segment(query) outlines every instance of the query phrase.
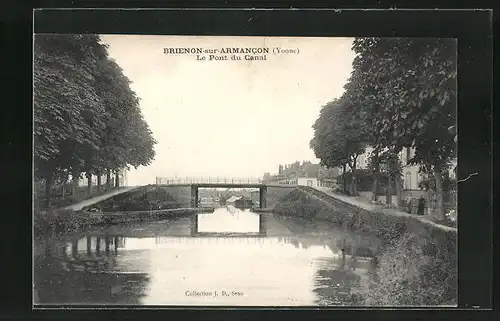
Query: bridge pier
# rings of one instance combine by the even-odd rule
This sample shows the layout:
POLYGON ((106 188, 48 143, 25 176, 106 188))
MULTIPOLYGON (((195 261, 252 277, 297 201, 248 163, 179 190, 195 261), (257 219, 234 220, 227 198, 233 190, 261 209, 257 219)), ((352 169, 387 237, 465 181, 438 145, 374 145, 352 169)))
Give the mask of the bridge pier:
POLYGON ((267 193, 267 186, 264 186, 259 188, 259 207, 262 208, 266 208, 267 204, 266 205, 267 193))
POLYGON ((195 208, 198 207, 198 186, 196 185, 191 185, 191 207, 195 208))
POLYGON ((78 240, 73 240, 71 244, 72 252, 73 259, 74 257, 75 259, 78 255, 78 240))
POLYGON ((194 237, 198 232, 198 215, 196 214, 192 216, 191 217, 191 236, 194 237))
POLYGON ((266 220, 267 216, 263 213, 259 215, 259 235, 262 236, 266 236, 267 232, 267 224, 266 220))

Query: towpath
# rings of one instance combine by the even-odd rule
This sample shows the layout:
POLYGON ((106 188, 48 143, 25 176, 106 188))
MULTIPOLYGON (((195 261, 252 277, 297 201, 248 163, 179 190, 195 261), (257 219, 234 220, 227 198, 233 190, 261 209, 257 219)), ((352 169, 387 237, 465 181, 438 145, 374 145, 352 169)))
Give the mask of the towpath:
POLYGON ((400 216, 411 217, 419 220, 429 224, 443 229, 452 231, 456 231, 456 227, 451 227, 437 223, 433 217, 429 215, 425 215, 419 216, 406 213, 398 210, 394 208, 387 208, 383 205, 370 203, 372 202, 359 197, 351 197, 342 195, 335 193, 330 189, 325 187, 314 187, 311 189, 319 191, 329 196, 337 199, 346 203, 353 205, 371 212, 381 212, 388 215, 396 216, 400 216))
POLYGON ((83 208, 97 203, 107 199, 116 195, 118 195, 129 191, 138 187, 134 186, 131 186, 133 187, 123 187, 105 194, 90 198, 63 208, 63 209, 77 211, 83 209, 83 208))

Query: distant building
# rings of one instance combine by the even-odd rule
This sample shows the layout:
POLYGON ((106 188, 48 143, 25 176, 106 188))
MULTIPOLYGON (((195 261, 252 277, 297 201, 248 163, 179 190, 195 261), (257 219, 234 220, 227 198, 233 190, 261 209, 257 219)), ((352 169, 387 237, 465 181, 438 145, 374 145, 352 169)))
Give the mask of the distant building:
POLYGON ((260 204, 260 191, 251 191, 251 197, 253 204, 260 204))
POLYGON ((276 182, 281 185, 295 185, 302 186, 319 187, 324 185, 322 183, 318 178, 314 177, 296 177, 298 178, 280 180, 280 181, 276 182))
POLYGON ((253 203, 251 199, 247 197, 241 197, 234 202, 234 206, 237 208, 251 208, 253 205, 253 203))
POLYGON ((402 165, 402 171, 403 189, 408 191, 415 190, 420 190, 419 185, 423 178, 419 171, 419 165, 413 165, 408 163, 410 159, 414 157, 415 149, 407 147, 403 149, 399 154, 399 158, 402 165))
MULTIPOLYGON (((403 189, 408 191, 412 191, 420 190, 419 184, 423 179, 422 175, 419 172, 419 165, 409 164, 409 160, 413 158, 415 154, 415 149, 411 147, 407 147, 402 149, 402 150, 399 154, 399 159, 401 163, 402 167, 402 177, 403 189)), ((367 147, 364 153, 358 157, 356 165, 356 169, 364 169, 368 168, 370 154, 371 154, 374 148, 367 147)), ((457 163, 456 160, 452 162, 453 164, 450 169, 450 177, 455 178, 455 172, 454 170, 457 163)))
POLYGON ((252 199, 248 197, 242 196, 231 196, 226 202, 226 204, 231 205, 232 205, 237 208, 247 208, 252 207, 253 203, 252 199))
POLYGON ((308 161, 304 161, 301 165, 299 162, 287 165, 280 165, 278 175, 271 176, 269 182, 272 183, 282 185, 292 185, 318 187, 332 187, 336 185, 336 181, 339 174, 339 168, 327 168, 318 164, 314 164, 308 161))
POLYGON ((235 200, 239 200, 239 199, 243 197, 241 196, 231 196, 230 198, 226 200, 226 203, 229 204, 233 204, 237 201, 235 200))
POLYGON ((320 187, 320 181, 318 178, 312 177, 301 177, 297 178, 297 185, 301 186, 320 187))
POLYGON ((374 148, 368 147, 365 150, 365 152, 363 154, 359 155, 356 161, 356 168, 359 169, 364 169, 368 168, 369 160, 371 154, 374 148))
MULTIPOLYGON (((415 149, 409 147, 402 150, 399 155, 402 166, 403 182, 403 186, 404 190, 420 190, 419 184, 423 180, 423 176, 419 172, 419 165, 408 164, 409 160, 413 158, 415 154, 415 149)), ((457 165, 457 161, 456 159, 452 161, 452 165, 449 170, 449 174, 450 178, 456 178, 455 168, 457 165)))

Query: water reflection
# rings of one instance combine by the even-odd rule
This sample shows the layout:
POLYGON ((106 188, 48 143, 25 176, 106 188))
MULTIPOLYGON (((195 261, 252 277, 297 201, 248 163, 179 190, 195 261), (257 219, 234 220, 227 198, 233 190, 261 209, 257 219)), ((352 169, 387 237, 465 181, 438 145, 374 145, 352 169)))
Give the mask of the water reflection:
POLYGON ((354 285, 366 278, 370 269, 370 259, 377 246, 377 241, 367 237, 356 236, 334 228, 304 228, 301 221, 289 221, 284 224, 281 218, 271 214, 260 215, 232 208, 208 214, 200 214, 198 218, 182 218, 125 227, 114 227, 103 231, 75 236, 69 239, 47 240, 35 257, 35 285, 39 303, 50 304, 89 304, 184 305, 234 305, 283 306, 306 305, 336 305, 355 304, 354 285))
POLYGON ((149 281, 149 274, 143 270, 143 265, 134 272, 129 269, 119 271, 118 248, 123 247, 125 239, 116 237, 108 237, 103 239, 98 237, 87 236, 80 239, 74 239, 68 242, 51 242, 47 244, 43 255, 35 256, 34 261, 35 271, 34 275, 37 303, 52 304, 131 304, 135 305, 140 304, 140 300, 149 281))
POLYGON ((244 210, 236 208, 232 206, 226 206, 228 207, 215 209, 213 213, 207 214, 201 214, 197 215, 197 233, 262 233, 260 222, 260 215, 249 210, 244 210))
POLYGON ((341 249, 339 258, 327 259, 318 262, 318 266, 315 291, 318 295, 317 302, 318 305, 344 305, 353 306, 360 305, 360 294, 356 292, 359 287, 360 282, 367 282, 370 275, 370 271, 373 269, 371 256, 363 256, 372 252, 367 248, 358 248, 353 251, 351 246, 349 251, 345 249, 341 249), (346 253, 351 251, 352 255, 346 253))

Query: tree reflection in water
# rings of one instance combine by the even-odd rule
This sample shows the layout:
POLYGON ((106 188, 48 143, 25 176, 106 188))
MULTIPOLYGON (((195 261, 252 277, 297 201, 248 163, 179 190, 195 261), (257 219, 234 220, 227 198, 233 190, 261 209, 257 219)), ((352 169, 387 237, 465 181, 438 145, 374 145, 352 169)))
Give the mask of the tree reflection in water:
POLYGON ((145 294, 145 289, 149 281, 148 273, 124 273, 114 270, 119 249, 123 243, 123 239, 117 237, 111 238, 107 237, 102 240, 98 238, 91 241, 89 237, 85 240, 86 246, 86 251, 78 251, 78 240, 72 240, 71 245, 71 254, 67 253, 67 244, 47 245, 44 255, 34 256, 34 278, 36 294, 37 304, 127 304, 138 305, 145 294))
MULTIPOLYGON (((191 236, 198 235, 198 215, 173 220, 168 223, 129 226, 89 232, 99 234, 101 237, 86 237, 66 242, 57 241, 45 248, 47 253, 35 256, 35 296, 37 304, 96 304, 103 305, 124 304, 131 305, 146 304, 145 296, 151 299, 152 293, 171 293, 172 298, 161 294, 157 302, 167 302, 178 295, 184 297, 183 293, 173 291, 178 288, 176 282, 183 284, 187 275, 197 276, 203 279, 204 275, 218 272, 203 264, 198 265, 196 256, 182 263, 176 259, 177 266, 168 265, 159 270, 159 263, 165 262, 161 253, 169 255, 170 251, 152 251, 156 248, 168 248, 168 246, 155 246, 166 242, 161 238, 166 237, 176 244, 176 251, 186 251, 185 259, 192 249, 200 249, 201 262, 210 262, 211 258, 202 256, 206 253, 196 242, 203 242, 210 252, 224 238, 210 237, 205 239, 191 236), (128 248, 124 249, 125 237, 108 238, 105 233, 127 236, 128 248), (141 241, 146 235, 155 245, 141 241), (153 253, 161 262, 149 259, 153 253), (161 289, 169 286, 174 290, 165 292, 161 289)), ((276 299, 298 290, 297 298, 303 297, 302 305, 317 304, 321 306, 350 305, 359 305, 358 284, 364 284, 370 276, 370 259, 378 250, 378 242, 365 235, 358 235, 331 227, 325 223, 304 223, 293 218, 279 218, 263 213, 259 217, 259 237, 239 239, 232 235, 230 241, 258 242, 267 240, 274 244, 277 239, 281 245, 291 244, 300 250, 280 253, 281 248, 260 246, 271 255, 269 262, 260 262, 262 250, 256 250, 251 259, 263 265, 258 267, 252 261, 241 269, 266 279, 265 286, 271 288, 276 287, 276 299), (280 269, 290 269, 290 267, 305 272, 301 279, 297 278, 300 289, 292 282, 290 287, 280 281, 282 277, 280 269), (298 253, 298 257, 285 257, 291 253, 298 253), (271 259, 275 252, 278 260, 271 259), (266 265, 273 267, 266 271, 266 265)), ((221 221, 214 221, 215 228, 236 219, 230 215, 240 215, 240 221, 255 214, 245 213, 231 207, 221 221)), ((234 276, 227 284, 238 285, 245 276, 234 276)), ((213 259, 215 266, 227 260, 225 255, 213 259)), ((247 286, 250 291, 261 291, 252 284, 247 286)), ((291 302, 288 297, 283 304, 291 302)))
POLYGON ((329 247, 333 254, 338 256, 331 258, 324 258, 315 262, 318 266, 315 278, 314 292, 317 296, 316 304, 323 306, 358 306, 363 305, 360 283, 369 278, 373 277, 372 272, 376 267, 376 258, 372 250, 359 239, 337 238, 326 239, 325 237, 319 238, 298 237, 289 241, 297 248, 307 248, 311 246, 323 244, 329 247))
POLYGON ((361 269, 357 268, 357 258, 352 256, 347 256, 344 251, 340 258, 326 259, 322 262, 323 268, 318 268, 316 275, 314 292, 317 294, 317 304, 323 306, 358 306, 362 304, 361 296, 357 291, 362 280, 361 269))

